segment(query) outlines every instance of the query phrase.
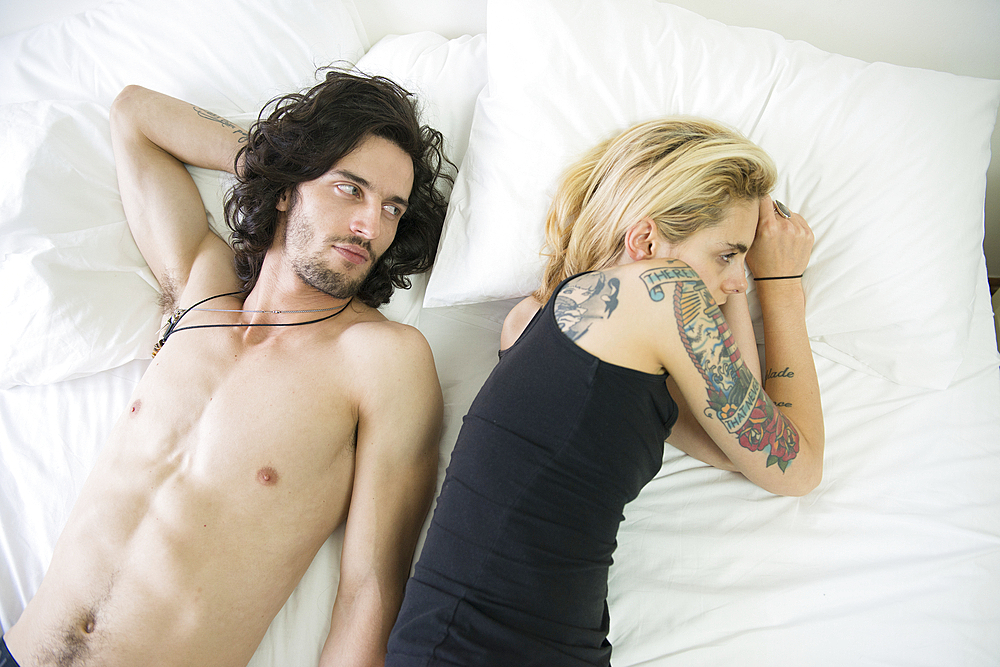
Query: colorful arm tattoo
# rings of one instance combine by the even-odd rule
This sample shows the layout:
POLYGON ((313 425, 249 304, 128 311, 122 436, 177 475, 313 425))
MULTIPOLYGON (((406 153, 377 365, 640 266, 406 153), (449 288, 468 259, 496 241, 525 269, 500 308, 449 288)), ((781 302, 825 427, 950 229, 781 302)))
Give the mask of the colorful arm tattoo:
POLYGON ((723 316, 704 284, 692 268, 682 267, 647 271, 640 275, 653 302, 662 302, 667 298, 666 290, 673 284, 673 306, 683 344, 695 366, 705 380, 709 403, 704 411, 707 416, 717 418, 729 432, 736 435, 741 446, 751 451, 760 451, 770 446, 766 466, 777 465, 784 472, 799 451, 799 434, 777 409, 742 360, 723 316))

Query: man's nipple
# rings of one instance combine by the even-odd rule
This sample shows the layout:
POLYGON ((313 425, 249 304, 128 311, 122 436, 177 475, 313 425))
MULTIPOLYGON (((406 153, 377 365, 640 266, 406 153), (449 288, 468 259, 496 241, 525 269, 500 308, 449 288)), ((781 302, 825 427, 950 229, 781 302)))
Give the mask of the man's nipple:
POLYGON ((140 399, 136 399, 129 407, 129 415, 135 415, 140 409, 142 404, 140 399))
POLYGON ((93 634, 96 629, 96 615, 91 611, 86 611, 83 615, 79 622, 79 627, 82 632, 87 635, 93 634))
POLYGON ((268 486, 276 484, 278 480, 278 473, 273 467, 267 466, 258 470, 257 475, 257 481, 264 485, 268 486))

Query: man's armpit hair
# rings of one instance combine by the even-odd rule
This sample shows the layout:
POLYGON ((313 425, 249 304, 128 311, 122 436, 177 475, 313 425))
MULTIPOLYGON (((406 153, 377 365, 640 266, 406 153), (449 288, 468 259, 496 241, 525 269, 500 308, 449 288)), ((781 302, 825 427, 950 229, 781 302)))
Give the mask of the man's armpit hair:
POLYGON ((161 291, 158 296, 157 303, 161 309, 161 313, 165 315, 171 314, 177 309, 179 297, 177 283, 172 274, 166 272, 159 280, 161 291))

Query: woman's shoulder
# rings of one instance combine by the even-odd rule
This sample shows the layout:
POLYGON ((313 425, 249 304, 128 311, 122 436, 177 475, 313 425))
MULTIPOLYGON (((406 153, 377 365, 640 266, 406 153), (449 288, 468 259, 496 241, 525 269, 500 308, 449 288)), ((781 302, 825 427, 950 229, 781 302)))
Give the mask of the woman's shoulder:
POLYGON ((514 344, 537 312, 543 306, 533 296, 529 296, 518 303, 510 310, 504 321, 501 332, 500 349, 505 350, 514 344))

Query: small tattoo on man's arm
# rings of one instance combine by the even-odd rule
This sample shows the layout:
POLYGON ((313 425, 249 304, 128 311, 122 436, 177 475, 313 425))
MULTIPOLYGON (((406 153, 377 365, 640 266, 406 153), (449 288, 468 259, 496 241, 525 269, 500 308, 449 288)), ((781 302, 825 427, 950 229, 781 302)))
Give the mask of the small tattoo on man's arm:
POLYGON ((792 404, 787 402, 775 402, 775 406, 781 408, 793 407, 792 406, 792 404))
POLYGON ((231 130, 233 134, 239 135, 238 139, 239 143, 246 143, 248 140, 248 134, 241 128, 227 119, 214 113, 193 105, 194 111, 202 118, 215 122, 231 130))
POLYGON ((764 380, 775 378, 794 378, 795 373, 791 371, 789 367, 784 368, 786 369, 780 371, 776 371, 772 369, 768 369, 764 380))

